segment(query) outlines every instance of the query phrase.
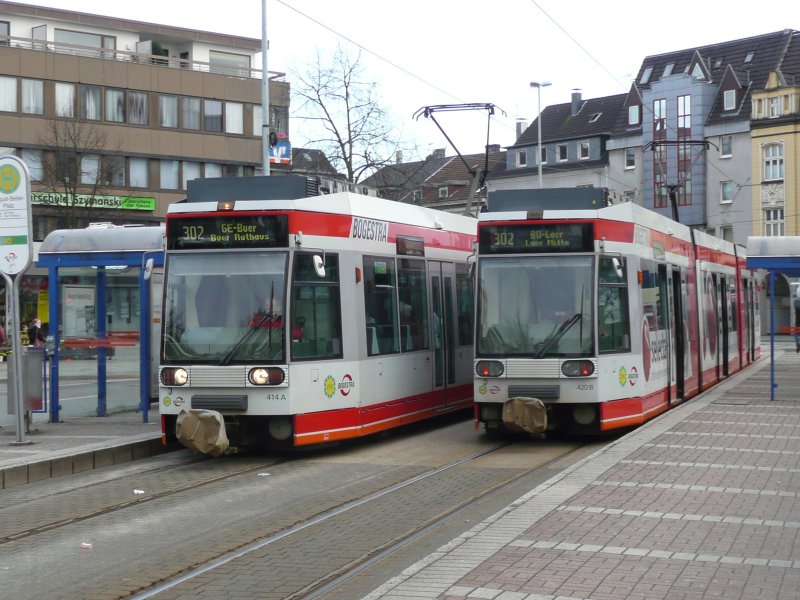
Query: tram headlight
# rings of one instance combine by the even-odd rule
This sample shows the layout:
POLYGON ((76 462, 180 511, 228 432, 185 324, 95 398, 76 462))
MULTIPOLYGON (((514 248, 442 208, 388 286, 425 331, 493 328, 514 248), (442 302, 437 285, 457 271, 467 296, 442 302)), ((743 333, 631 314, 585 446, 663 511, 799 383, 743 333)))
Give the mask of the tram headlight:
POLYGON ((285 376, 283 369, 276 367, 261 367, 251 369, 248 374, 248 379, 251 384, 256 385, 278 385, 284 382, 285 376))
POLYGON ((478 361, 476 365, 476 372, 479 377, 498 377, 504 374, 504 369, 503 362, 495 361, 478 361))
POLYGON ((565 361, 561 367, 562 374, 567 377, 584 377, 592 375, 594 372, 594 362, 587 360, 575 360, 571 361, 565 361))
POLYGON ((169 387, 184 386, 188 381, 188 373, 185 368, 175 367, 166 367, 161 370, 160 377, 161 383, 165 386, 169 387))

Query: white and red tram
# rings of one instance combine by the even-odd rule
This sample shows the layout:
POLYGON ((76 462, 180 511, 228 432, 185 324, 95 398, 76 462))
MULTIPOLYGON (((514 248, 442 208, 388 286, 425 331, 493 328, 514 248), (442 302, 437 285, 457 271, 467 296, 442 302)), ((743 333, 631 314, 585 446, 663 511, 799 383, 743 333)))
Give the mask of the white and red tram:
POLYGON ((475 419, 489 430, 508 428, 539 432, 544 430, 580 433, 597 433, 640 424, 708 388, 759 358, 758 284, 754 272, 746 269, 743 248, 692 229, 630 202, 591 210, 521 210, 518 191, 510 203, 495 202, 491 211, 479 214, 476 300, 475 419))
POLYGON ((306 186, 280 185, 287 177, 273 176, 226 183, 198 180, 190 184, 187 200, 168 207, 160 378, 160 406, 164 439, 173 438, 180 411, 215 411, 232 445, 264 444, 276 447, 304 446, 362 436, 472 406, 473 300, 467 261, 476 238, 477 219, 346 192, 310 197, 284 191, 306 186))

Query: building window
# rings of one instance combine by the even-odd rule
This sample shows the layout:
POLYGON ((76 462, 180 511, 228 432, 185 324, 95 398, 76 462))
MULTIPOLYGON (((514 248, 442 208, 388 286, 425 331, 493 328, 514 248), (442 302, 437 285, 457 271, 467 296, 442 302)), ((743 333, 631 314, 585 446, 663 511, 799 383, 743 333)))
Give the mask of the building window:
POLYGON ((636 164, 636 148, 625 148, 625 164, 624 169, 631 169, 635 168, 636 164))
POLYGON ((6 46, 10 44, 8 37, 10 36, 10 22, 6 21, 0 21, 0 45, 4 45, 6 46))
POLYGON ((179 161, 173 160, 160 160, 160 188, 165 189, 178 189, 179 185, 179 161))
POLYGON ((102 91, 101 86, 81 85, 81 118, 87 120, 100 120, 102 117, 102 109, 101 105, 102 91))
POLYGON ((628 107, 628 125, 640 125, 640 105, 633 105, 628 107))
POLYGON ((204 130, 212 132, 223 132, 222 121, 222 102, 217 100, 206 99, 203 101, 204 113, 203 118, 204 130))
POLYGON ((201 126, 201 104, 199 98, 189 97, 185 97, 181 99, 182 108, 181 113, 181 125, 183 129, 199 130, 201 126))
POLYGON ((726 90, 724 93, 724 103, 723 110, 732 110, 736 108, 736 90, 726 90))
POLYGON ((148 108, 148 93, 131 91, 130 90, 128 98, 128 108, 129 106, 128 122, 132 124, 143 125, 148 125, 149 121, 148 108))
POLYGON ((162 128, 177 128, 178 124, 178 96, 162 95, 159 98, 159 123, 162 128))
POLYGON ((210 72, 245 77, 250 77, 250 56, 210 50, 209 55, 210 72))
POLYGON ((105 115, 106 121, 113 122, 125 122, 125 96, 123 90, 115 89, 106 89, 105 93, 106 97, 105 108, 105 115))
POLYGON ((746 56, 744 60, 744 63, 751 63, 754 57, 754 52, 749 52, 746 56))
POLYGON ((640 85, 644 85, 648 84, 653 71, 653 67, 647 67, 644 71, 640 80, 640 85))
POLYGON ((244 134, 243 128, 244 110, 243 104, 232 102, 225 102, 225 129, 226 133, 235 134, 244 134))
POLYGON ((104 183, 117 187, 125 187, 125 159, 121 156, 113 155, 115 156, 103 156, 103 168, 109 179, 104 183))
POLYGON ((0 111, 11 112, 17 112, 17 79, 13 77, 0 77, 0 111))
POLYGON ((21 79, 21 105, 22 113, 29 114, 43 114, 44 110, 43 103, 43 83, 41 80, 21 79))
POLYGON ((732 226, 722 226, 721 229, 721 236, 723 240, 733 243, 733 230, 732 226))
POLYGON ((579 160, 586 160, 590 158, 590 147, 589 142, 579 142, 579 160))
POLYGON ((80 178, 81 184, 92 186, 97 186, 100 182, 100 155, 86 155, 81 156, 80 173, 80 178))
POLYGON ((781 207, 777 209, 768 209, 764 210, 764 236, 781 236, 785 235, 784 218, 784 211, 781 207))
POLYGON ((205 163, 205 167, 204 169, 206 178, 213 178, 222 176, 222 168, 220 164, 216 163, 205 163))
POLYGON ((731 181, 721 181, 720 186, 721 191, 720 202, 723 204, 727 204, 732 203, 735 195, 736 189, 735 184, 731 181))
POLYGON ((228 164, 224 166, 224 177, 244 177, 244 167, 241 165, 236 165, 228 164))
POLYGON ((782 180, 784 176, 783 144, 778 143, 770 144, 763 147, 763 158, 764 180, 767 181, 782 180))
POLYGON ((443 187, 439 187, 438 192, 438 198, 441 199, 446 199, 448 196, 448 188, 449 187, 445 186, 443 187))
POLYGON ((673 71, 675 66, 675 63, 670 63, 666 65, 662 74, 662 77, 666 77, 672 74, 673 71))
POLYGON ((418 203, 422 201, 422 190, 414 190, 413 193, 413 199, 415 203, 418 203))
POLYGON ((527 166, 527 150, 517 150, 517 167, 523 167, 527 166))
POLYGON ((129 179, 131 187, 145 188, 149 187, 148 159, 144 158, 130 158, 129 165, 130 175, 129 179))
POLYGON ((540 164, 547 164, 547 148, 543 146, 543 147, 540 148, 540 164))
POLYGON ((26 164, 30 173, 30 177, 32 181, 43 181, 44 177, 43 158, 43 154, 42 150, 34 149, 21 149, 20 157, 26 164))
POLYGON ((66 118, 74 118, 75 114, 75 85, 66 83, 55 83, 55 94, 56 116, 66 118))
POLYGON ((603 113, 598 112, 591 115, 588 122, 590 123, 594 123, 598 121, 602 114, 603 113))
POLYGON ((556 148, 557 152, 557 162, 566 162, 568 158, 567 148, 567 144, 558 144, 556 148))
POLYGON ((728 158, 732 156, 732 135, 724 135, 720 137, 720 156, 724 158, 728 158))
MULTIPOLYGON (((78 46, 86 46, 96 48, 114 49, 116 46, 116 41, 115 37, 78 31, 73 31, 61 29, 55 29, 54 36, 55 41, 59 43, 70 44, 78 46)), ((75 48, 72 52, 95 56, 98 54, 89 50, 75 48)))
POLYGON ((775 118, 781 116, 781 97, 770 97, 769 100, 769 118, 775 118))
POLYGON ((188 182, 201 177, 201 163, 185 161, 182 164, 182 189, 188 189, 188 182))
POLYGON ((253 105, 252 116, 252 135, 256 137, 262 137, 263 121, 263 111, 261 105, 253 105))

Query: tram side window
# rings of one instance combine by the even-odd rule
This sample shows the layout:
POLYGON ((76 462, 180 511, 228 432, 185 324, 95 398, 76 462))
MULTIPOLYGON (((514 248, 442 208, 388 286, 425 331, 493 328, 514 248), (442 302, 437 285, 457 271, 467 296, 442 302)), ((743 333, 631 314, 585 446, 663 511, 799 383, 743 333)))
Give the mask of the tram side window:
POLYGON ((425 264, 423 259, 401 258, 398 262, 398 290, 400 317, 400 338, 402 351, 415 351, 429 348, 429 321, 427 303, 427 282, 425 264))
POLYGON ((600 257, 599 266, 598 315, 599 349, 601 353, 630 352, 630 331, 628 293, 625 260, 618 257, 600 257))
POLYGON ((466 265, 458 264, 456 267, 456 284, 457 306, 458 328, 458 346, 473 345, 474 307, 473 290, 469 274, 466 265))
POLYGON ((342 357, 341 328, 341 314, 338 261, 338 256, 333 254, 325 254, 325 277, 320 277, 316 274, 313 264, 313 254, 295 254, 292 283, 291 326, 291 359, 333 359, 342 357))
POLYGON ((364 281, 366 316, 367 320, 366 333, 368 355, 390 354, 399 352, 399 336, 396 277, 394 258, 389 257, 364 256, 364 281))

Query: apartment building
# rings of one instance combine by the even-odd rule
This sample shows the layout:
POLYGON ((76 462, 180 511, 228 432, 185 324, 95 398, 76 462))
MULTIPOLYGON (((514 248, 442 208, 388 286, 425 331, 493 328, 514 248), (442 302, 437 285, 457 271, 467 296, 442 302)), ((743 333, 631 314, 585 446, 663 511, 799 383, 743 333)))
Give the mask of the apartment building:
MULTIPOLYGON (((262 174, 262 71, 256 67, 262 40, 63 10, 0 1, 0 153, 17 155, 25 161, 31 174, 33 239, 38 243, 53 229, 83 227, 93 222, 148 225, 163 221, 169 204, 184 198, 188 180, 201 177, 235 177, 262 174)), ((291 162, 292 151, 289 141, 289 85, 281 73, 269 72, 271 160, 279 171, 291 162)), ((44 273, 32 267, 23 279, 22 320, 27 321, 46 306, 44 273)), ((0 305, 0 319, 5 315, 4 305, 0 305)), ((0 287, 0 303, 6 301, 0 287)))

